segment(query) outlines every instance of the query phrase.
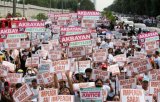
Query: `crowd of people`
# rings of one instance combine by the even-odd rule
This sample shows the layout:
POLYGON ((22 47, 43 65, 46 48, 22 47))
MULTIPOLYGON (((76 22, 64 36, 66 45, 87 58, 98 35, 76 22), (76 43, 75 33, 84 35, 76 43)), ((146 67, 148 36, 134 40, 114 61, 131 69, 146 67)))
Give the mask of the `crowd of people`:
MULTIPOLYGON (((106 19, 108 18, 103 18, 100 25, 93 28, 88 28, 92 37, 92 45, 83 46, 85 49, 85 55, 83 54, 77 57, 70 57, 68 48, 62 46, 61 38, 59 37, 56 39, 57 32, 53 26, 55 24, 47 24, 46 29, 51 29, 51 34, 45 33, 46 34, 41 34, 42 36, 39 43, 32 45, 28 48, 6 49, 1 47, 0 56, 1 69, 0 82, 0 89, 1 95, 0 102, 16 102, 14 94, 20 90, 24 84, 27 84, 33 94, 26 98, 20 102, 53 102, 51 101, 41 101, 40 94, 41 91, 46 90, 57 89, 58 91, 57 95, 70 95, 74 97, 74 102, 108 102, 112 101, 117 102, 129 102, 123 100, 122 89, 132 89, 143 90, 145 98, 144 100, 136 101, 133 98, 130 102, 152 102, 150 101, 146 101, 149 97, 154 102, 158 102, 159 83, 157 83, 157 91, 151 91, 152 86, 150 85, 153 81, 158 82, 159 70, 160 65, 159 42, 156 45, 155 49, 150 48, 146 50, 146 46, 139 43, 139 39, 138 36, 143 32, 135 32, 131 30, 126 29, 124 25, 115 25, 111 22, 106 19), (90 100, 88 101, 82 101, 82 95, 81 88, 100 88, 102 89, 102 99, 99 101, 90 100), (48 43, 51 51, 57 51, 55 55, 50 57, 50 51, 43 46, 48 43), (47 82, 42 78, 41 79, 43 73, 47 73, 43 77, 49 75, 47 82), (38 54, 38 65, 34 65, 37 60, 33 58, 38 54), (5 77, 4 75, 4 67, 9 68, 5 77), (65 67, 63 71, 56 71, 56 68, 60 68, 65 67), (122 30, 128 32, 124 38, 122 30), (51 40, 57 43, 50 44, 51 40), (88 61, 89 61, 89 64, 82 64, 88 61), (16 82, 14 82, 13 78, 17 78, 16 82), (29 63, 29 58, 31 58, 31 63, 29 63), (108 25, 110 27, 105 27, 104 25, 108 25), (96 75, 96 71, 100 73, 96 75), (15 76, 10 76, 14 74, 12 73, 15 73, 15 76), (44 53, 40 53, 41 50, 44 53), (61 58, 57 58, 58 55, 61 58), (50 65, 45 63, 51 63, 50 65), (9 65, 15 65, 14 67, 9 65), (7 63, 9 64, 4 64, 4 62, 7 63), (43 61, 46 62, 42 64, 43 61), (17 75, 21 75, 20 77, 17 75)), ((20 40, 26 40, 30 41, 29 37, 20 40)), ((73 25, 68 25, 64 27, 73 27, 73 25)), ((39 33, 35 33, 37 38, 39 33)), ((72 102, 70 101, 64 101, 65 102, 72 102)), ((148 34, 153 32, 147 32, 148 34)), ((56 102, 62 102, 61 100, 56 102)))

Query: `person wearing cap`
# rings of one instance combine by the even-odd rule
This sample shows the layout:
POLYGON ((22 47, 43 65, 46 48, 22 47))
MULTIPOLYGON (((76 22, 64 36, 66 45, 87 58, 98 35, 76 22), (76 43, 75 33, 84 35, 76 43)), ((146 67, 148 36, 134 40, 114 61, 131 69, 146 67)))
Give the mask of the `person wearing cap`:
POLYGON ((142 81, 141 86, 137 86, 138 89, 143 89, 143 90, 145 94, 145 95, 149 95, 149 78, 144 76, 142 81))

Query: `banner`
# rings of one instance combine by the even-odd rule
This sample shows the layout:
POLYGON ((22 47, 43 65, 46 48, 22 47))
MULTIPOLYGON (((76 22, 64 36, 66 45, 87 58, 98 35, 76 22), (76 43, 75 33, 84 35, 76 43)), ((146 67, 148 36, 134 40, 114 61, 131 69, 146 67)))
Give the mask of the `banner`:
POLYGON ((82 32, 82 28, 80 27, 61 27, 60 32, 61 30, 61 36, 64 35, 68 36, 72 35, 76 35, 84 33, 82 32))
POLYGON ((53 83, 54 79, 53 81, 53 77, 51 73, 49 72, 46 72, 42 73, 40 75, 40 72, 37 76, 38 83, 41 85, 44 85, 53 83))
POLYGON ((8 34, 7 39, 18 39, 27 38, 27 37, 26 33, 20 33, 18 34, 8 34))
POLYGON ((119 54, 121 55, 116 55, 114 58, 116 62, 123 62, 127 61, 126 54, 119 54))
POLYGON ((149 84, 149 93, 152 94, 157 95, 158 93, 159 91, 160 93, 160 81, 150 81, 149 84))
POLYGON ((109 80, 110 74, 108 71, 104 71, 95 69, 92 69, 92 72, 90 80, 91 79, 95 79, 93 80, 99 79, 103 79, 101 80, 106 81, 108 78, 109 80))
POLYGON ((37 102, 52 102, 51 99, 51 97, 57 96, 58 94, 58 89, 47 89, 43 90, 40 90, 39 92, 38 99, 39 101, 37 102))
POLYGON ((31 97, 33 94, 30 88, 27 84, 24 84, 23 86, 19 88, 15 93, 14 91, 13 98, 15 102, 24 102, 30 98, 31 98, 31 97))
POLYGON ((25 66, 28 67, 37 67, 39 64, 39 57, 35 56, 36 57, 28 58, 27 57, 26 62, 25 66))
POLYGON ((30 41, 21 41, 21 48, 26 49, 30 48, 30 41))
POLYGON ((37 78, 36 76, 30 76, 32 77, 28 76, 26 77, 24 77, 25 83, 29 85, 29 87, 32 83, 33 78, 34 79, 38 79, 37 78))
POLYGON ((91 61, 90 60, 87 60, 83 61, 78 61, 74 62, 75 66, 74 65, 75 70, 74 71, 76 72, 85 73, 85 71, 87 68, 91 68, 91 61))
POLYGON ((23 74, 15 73, 8 73, 7 78, 8 81, 12 83, 22 83, 22 78, 23 74))
POLYGON ((62 57, 62 51, 50 50, 48 55, 49 59, 51 59, 53 61, 60 60, 62 57))
POLYGON ((107 57, 107 50, 105 49, 99 49, 95 51, 92 56, 93 56, 93 60, 97 62, 102 62, 106 61, 107 57))
POLYGON ((121 98, 121 102, 145 102, 144 91, 143 90, 135 89, 122 89, 120 93, 121 97, 120 100, 121 98))
POLYGON ((53 96, 51 97, 51 101, 49 102, 76 102, 74 100, 74 96, 72 95, 56 95, 58 96, 53 96))
POLYGON ((94 88, 95 86, 95 82, 88 82, 84 83, 74 83, 73 86, 74 91, 79 91, 81 87, 82 88, 94 88))
POLYGON ((159 44, 155 41, 148 41, 150 42, 145 42, 145 50, 153 51, 158 49, 159 48, 159 44))
POLYGON ((57 61, 53 61, 52 65, 54 69, 54 72, 58 72, 70 70, 70 60, 59 60, 57 61))
POLYGON ((86 52, 85 47, 81 46, 83 47, 74 47, 68 48, 68 57, 71 58, 81 57, 86 55, 86 52))
POLYGON ((69 47, 73 47, 82 46, 88 46, 92 44, 92 40, 82 40, 84 41, 79 41, 71 42, 69 43, 69 47))
POLYGON ((17 49, 21 47, 21 40, 19 39, 5 39, 4 41, 4 45, 6 49, 17 49))
POLYGON ((100 16, 100 12, 98 11, 79 11, 77 12, 78 16, 100 16))
POLYGON ((103 102, 103 98, 102 89, 100 88, 81 88, 80 90, 80 94, 81 102, 93 102, 91 101, 98 102, 103 102))
POLYGON ((134 52, 134 56, 135 58, 146 59, 146 55, 147 57, 146 53, 142 52, 134 52))

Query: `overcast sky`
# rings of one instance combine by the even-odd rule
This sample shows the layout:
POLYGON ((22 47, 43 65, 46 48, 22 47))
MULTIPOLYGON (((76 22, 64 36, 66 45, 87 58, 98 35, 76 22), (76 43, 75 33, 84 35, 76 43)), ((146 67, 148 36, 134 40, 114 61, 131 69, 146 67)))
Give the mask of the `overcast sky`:
POLYGON ((113 3, 114 0, 96 0, 96 10, 99 11, 103 11, 103 9, 113 3))

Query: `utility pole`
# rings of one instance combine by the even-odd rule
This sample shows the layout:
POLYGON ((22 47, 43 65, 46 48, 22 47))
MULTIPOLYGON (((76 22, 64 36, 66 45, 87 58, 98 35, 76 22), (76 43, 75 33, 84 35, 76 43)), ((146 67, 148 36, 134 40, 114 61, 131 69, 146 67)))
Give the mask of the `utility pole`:
POLYGON ((63 6, 63 0, 61 1, 62 3, 62 15, 63 13, 63 8, 64 4, 63 6))
POLYGON ((51 0, 50 1, 50 11, 51 13, 52 4, 51 0))
POLYGON ((25 17, 25 0, 23 0, 23 17, 25 17))
POLYGON ((16 17, 16 1, 18 0, 13 0, 13 17, 16 17))

